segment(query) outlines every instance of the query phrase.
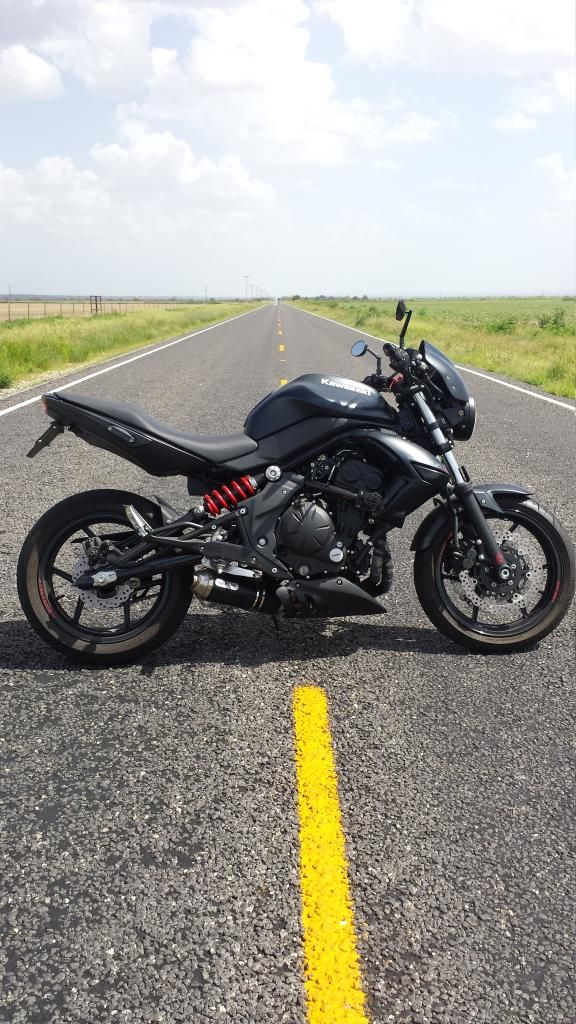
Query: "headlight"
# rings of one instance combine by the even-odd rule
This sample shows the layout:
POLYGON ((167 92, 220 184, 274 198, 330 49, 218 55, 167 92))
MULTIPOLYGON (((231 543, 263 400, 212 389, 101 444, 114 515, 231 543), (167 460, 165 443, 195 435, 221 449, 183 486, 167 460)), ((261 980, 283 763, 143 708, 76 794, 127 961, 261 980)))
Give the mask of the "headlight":
POLYGON ((470 397, 462 408, 458 410, 458 421, 453 428, 453 433, 455 438, 460 441, 467 441, 472 435, 474 430, 476 419, 476 405, 474 397, 470 397))

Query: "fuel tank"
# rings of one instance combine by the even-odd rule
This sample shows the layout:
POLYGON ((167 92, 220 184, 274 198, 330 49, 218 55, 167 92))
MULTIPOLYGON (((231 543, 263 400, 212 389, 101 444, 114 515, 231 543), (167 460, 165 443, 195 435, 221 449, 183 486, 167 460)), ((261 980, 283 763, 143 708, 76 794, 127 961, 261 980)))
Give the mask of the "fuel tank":
POLYGON ((294 379, 284 386, 268 395, 257 404, 245 421, 244 430, 247 435, 257 441, 303 421, 314 417, 327 417, 333 420, 341 418, 350 421, 357 420, 390 429, 396 425, 398 414, 375 389, 356 381, 331 375, 306 374, 294 379))

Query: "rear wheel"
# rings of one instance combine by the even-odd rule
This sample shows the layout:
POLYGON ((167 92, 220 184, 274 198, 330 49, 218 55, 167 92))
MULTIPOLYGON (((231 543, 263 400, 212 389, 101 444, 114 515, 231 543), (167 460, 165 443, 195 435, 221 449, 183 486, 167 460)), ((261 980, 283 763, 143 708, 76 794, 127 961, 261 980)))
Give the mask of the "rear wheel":
MULTIPOLYGON (((454 561, 452 550, 452 526, 447 518, 444 528, 439 530, 428 548, 416 552, 414 564, 415 585, 422 608, 436 627, 447 636, 471 650, 489 653, 518 651, 532 646, 556 628, 568 610, 574 591, 574 549, 565 531, 546 510, 533 501, 501 500, 502 515, 490 514, 490 527, 506 556, 513 575, 509 581, 496 583, 487 564, 477 560, 466 569, 454 561)), ((463 550, 472 550, 476 539, 471 527, 464 523, 459 538, 463 550)))
POLYGON ((119 550, 126 550, 138 540, 124 513, 125 505, 133 505, 153 527, 162 525, 161 515, 157 505, 129 492, 103 490, 83 493, 64 500, 46 513, 33 528, 23 546, 18 563, 18 590, 21 604, 28 621, 43 640, 60 651, 80 660, 94 664, 120 664, 135 660, 157 648, 176 630, 187 612, 191 598, 188 575, 184 573, 158 573, 143 581, 124 582, 92 590, 80 590, 75 581, 87 571, 98 567, 89 560, 86 541, 97 549, 101 541, 107 541, 119 550))

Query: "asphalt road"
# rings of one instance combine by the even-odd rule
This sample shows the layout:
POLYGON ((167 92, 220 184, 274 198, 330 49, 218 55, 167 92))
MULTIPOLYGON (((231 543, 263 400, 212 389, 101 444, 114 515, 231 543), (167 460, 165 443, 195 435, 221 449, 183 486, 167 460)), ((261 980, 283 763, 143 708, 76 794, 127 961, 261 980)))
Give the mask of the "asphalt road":
MULTIPOLYGON (((17 1024, 232 1021, 236 1024, 305 1024, 291 704, 294 687, 305 682, 323 686, 328 697, 369 1021, 438 1024, 567 1024, 576 1020, 575 947, 573 618, 531 653, 504 657, 469 655, 436 633, 419 609, 411 582, 411 522, 393 541, 397 577, 385 617, 285 624, 277 636, 267 618, 193 605, 193 612, 171 642, 142 665, 112 670, 78 669, 41 644, 25 622, 15 594, 15 562, 25 534, 42 512, 68 494, 102 485, 160 494, 185 509, 186 489, 176 480, 160 481, 67 435, 32 462, 23 456, 47 423, 37 403, 0 417, 1 460, 0 581, 0 670, 3 765, 1 869, 3 1001, 0 1018, 17 1024)), ((348 355, 354 333, 282 305, 282 337, 273 306, 100 376, 80 388, 97 396, 132 400, 180 428, 203 432, 238 431, 248 410, 281 380, 312 370, 361 378, 372 366, 348 355)), ((473 478, 528 483, 576 536, 573 481, 573 416, 569 411, 474 377, 467 378, 481 408, 478 431, 462 456, 473 478)))

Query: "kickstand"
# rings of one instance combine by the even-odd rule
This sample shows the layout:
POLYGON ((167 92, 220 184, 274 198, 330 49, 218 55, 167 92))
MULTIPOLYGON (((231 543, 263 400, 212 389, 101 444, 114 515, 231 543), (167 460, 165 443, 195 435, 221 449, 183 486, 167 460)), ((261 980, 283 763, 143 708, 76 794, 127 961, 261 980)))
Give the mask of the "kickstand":
POLYGON ((280 629, 279 621, 276 615, 272 615, 272 620, 274 624, 275 630, 279 633, 280 629))

